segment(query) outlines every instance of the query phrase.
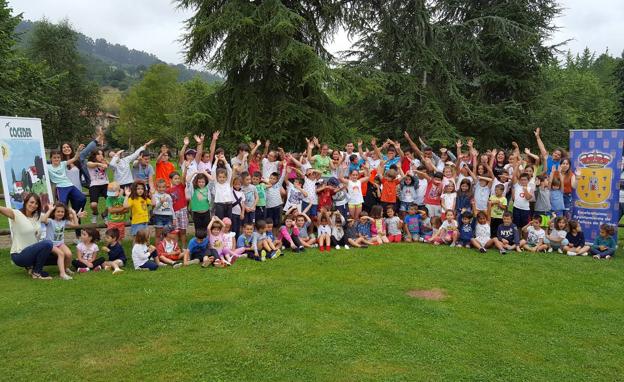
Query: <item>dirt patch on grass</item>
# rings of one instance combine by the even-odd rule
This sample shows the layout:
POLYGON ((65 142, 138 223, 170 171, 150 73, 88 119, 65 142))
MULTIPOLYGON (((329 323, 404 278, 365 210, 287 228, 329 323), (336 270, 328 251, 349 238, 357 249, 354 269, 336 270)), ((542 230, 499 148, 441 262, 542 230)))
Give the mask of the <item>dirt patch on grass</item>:
POLYGON ((424 290, 409 290, 406 294, 411 297, 421 299, 439 301, 445 299, 447 296, 446 290, 434 288, 436 289, 424 290))

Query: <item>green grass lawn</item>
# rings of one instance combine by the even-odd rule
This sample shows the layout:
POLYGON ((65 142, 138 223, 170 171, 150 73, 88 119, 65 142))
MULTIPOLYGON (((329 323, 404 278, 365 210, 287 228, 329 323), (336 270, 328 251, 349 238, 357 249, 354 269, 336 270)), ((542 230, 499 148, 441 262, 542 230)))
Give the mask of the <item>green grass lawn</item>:
POLYGON ((94 273, 77 275, 72 282, 29 280, 21 269, 11 265, 5 249, 0 258, 0 337, 3 380, 237 380, 262 381, 325 380, 329 381, 432 380, 617 380, 624 371, 624 337, 621 333, 624 322, 624 284, 622 280, 624 261, 602 261, 551 254, 478 254, 471 251, 403 244, 323 254, 313 250, 301 255, 289 254, 267 264, 242 260, 229 269, 166 269, 151 273, 128 270, 122 274, 94 273), (405 294, 412 289, 443 288, 449 296, 443 301, 419 300, 405 294))

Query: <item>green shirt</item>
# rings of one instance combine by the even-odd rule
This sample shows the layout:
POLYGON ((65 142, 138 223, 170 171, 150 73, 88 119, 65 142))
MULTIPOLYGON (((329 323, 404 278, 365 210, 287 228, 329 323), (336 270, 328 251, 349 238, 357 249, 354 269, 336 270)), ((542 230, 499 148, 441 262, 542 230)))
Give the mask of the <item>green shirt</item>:
POLYGON ((203 188, 199 188, 195 189, 192 196, 191 201, 190 208, 191 206, 191 211, 196 212, 204 212, 210 210, 209 188, 205 187, 203 188))
MULTIPOLYGON (((125 198, 123 196, 113 197, 106 197, 106 205, 107 209, 114 207, 123 207, 124 202, 125 198)), ((121 223, 127 221, 127 213, 109 213, 108 218, 109 222, 116 223, 121 223)))
POLYGON ((313 168, 319 171, 324 177, 331 176, 331 172, 330 165, 331 157, 327 156, 316 155, 312 157, 314 163, 313 168))
POLYGON ((256 205, 258 207, 265 207, 266 205, 266 188, 265 184, 261 183, 259 183, 256 187, 258 195, 258 201, 256 205))

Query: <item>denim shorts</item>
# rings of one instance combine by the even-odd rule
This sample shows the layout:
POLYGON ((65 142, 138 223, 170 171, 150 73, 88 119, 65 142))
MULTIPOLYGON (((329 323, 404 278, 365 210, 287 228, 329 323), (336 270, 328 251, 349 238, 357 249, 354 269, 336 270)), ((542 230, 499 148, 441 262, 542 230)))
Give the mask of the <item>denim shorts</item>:
POLYGON ((158 228, 166 227, 167 226, 172 225, 173 221, 173 216, 169 215, 159 215, 155 214, 152 216, 153 224, 154 226, 158 228))
POLYGON ((148 229, 148 224, 146 223, 142 223, 140 224, 132 224, 131 227, 131 234, 132 236, 136 236, 137 233, 142 230, 148 229))

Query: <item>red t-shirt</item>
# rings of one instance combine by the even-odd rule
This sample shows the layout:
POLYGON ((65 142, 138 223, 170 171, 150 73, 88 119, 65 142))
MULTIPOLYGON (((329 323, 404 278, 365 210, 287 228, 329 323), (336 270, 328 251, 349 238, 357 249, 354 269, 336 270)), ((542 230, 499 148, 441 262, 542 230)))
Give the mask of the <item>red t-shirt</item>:
POLYGON ((424 198, 424 203, 432 205, 441 205, 440 198, 442 191, 442 182, 435 180, 437 181, 431 180, 433 181, 428 182, 424 198))
POLYGON ((403 157, 401 161, 401 165, 402 171, 406 174, 410 171, 411 167, 411 161, 407 157, 403 157))
POLYGON ((318 192, 318 208, 319 210, 324 207, 329 210, 331 209, 333 201, 332 199, 333 191, 328 188, 318 192))
POLYGON ((388 203, 396 203, 397 197, 397 187, 400 183, 399 179, 390 180, 384 177, 381 182, 382 184, 381 199, 380 197, 381 202, 388 203))
POLYGON ((178 211, 182 209, 187 207, 187 200, 185 190, 185 183, 181 183, 176 186, 173 186, 168 189, 167 192, 172 198, 174 211, 178 211))
POLYGON ((156 163, 156 169, 155 178, 156 180, 161 179, 165 180, 167 187, 169 187, 171 183, 171 181, 169 177, 170 174, 175 171, 175 167, 171 162, 167 161, 161 161, 156 163))

